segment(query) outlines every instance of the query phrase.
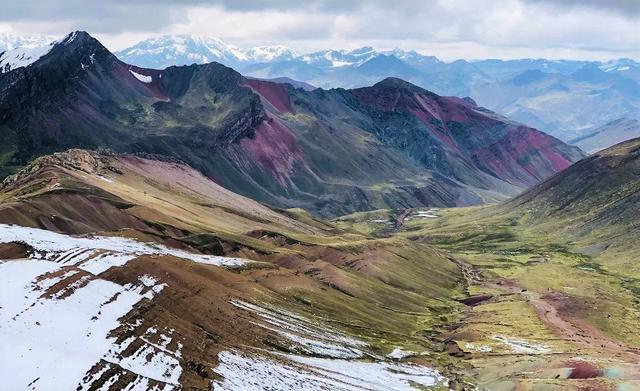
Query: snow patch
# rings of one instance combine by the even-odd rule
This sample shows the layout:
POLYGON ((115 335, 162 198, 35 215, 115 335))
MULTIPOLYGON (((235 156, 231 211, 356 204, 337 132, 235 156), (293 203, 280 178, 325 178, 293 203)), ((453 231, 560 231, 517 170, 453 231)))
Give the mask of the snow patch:
POLYGON ((145 83, 147 84, 152 82, 153 80, 152 76, 144 75, 136 72, 130 69, 129 72, 138 80, 143 83, 145 83))
POLYGON ((492 348, 490 346, 482 345, 471 343, 466 343, 465 345, 465 349, 469 351, 474 351, 482 353, 487 353, 492 352, 492 348))
POLYGON ((387 354, 387 356, 386 357, 391 359, 398 360, 408 357, 417 355, 417 353, 412 351, 408 351, 404 350, 400 347, 396 347, 391 353, 387 354))
POLYGON ((546 354, 551 353, 551 349, 547 345, 541 344, 536 344, 532 343, 522 340, 509 337, 501 336, 495 336, 491 338, 502 343, 508 347, 511 351, 515 353, 528 354, 546 354))
POLYGON ((169 255, 199 263, 221 266, 239 266, 253 261, 246 259, 197 254, 152 243, 143 243, 129 238, 96 236, 92 237, 76 237, 39 229, 12 225, 0 224, 0 243, 23 242, 38 250, 31 258, 50 260, 62 265, 76 265, 81 269, 94 274, 98 274, 113 266, 121 266, 138 256, 145 255, 169 255))
POLYGON ((279 390, 364 390, 414 390, 418 387, 447 386, 449 382, 438 371, 417 365, 320 358, 313 358, 291 355, 258 356, 223 350, 218 356, 220 364, 213 371, 224 377, 223 381, 213 381, 213 391, 225 391, 258 389, 279 390), (251 372, 251 376, 245 375, 251 372))
POLYGON ((317 326, 303 317, 281 309, 264 307, 241 301, 232 301, 233 305, 259 315, 265 323, 256 323, 266 329, 275 332, 293 343, 290 349, 301 353, 325 357, 340 358, 361 358, 364 354, 360 349, 367 346, 365 342, 347 336, 337 331, 329 328, 317 326))

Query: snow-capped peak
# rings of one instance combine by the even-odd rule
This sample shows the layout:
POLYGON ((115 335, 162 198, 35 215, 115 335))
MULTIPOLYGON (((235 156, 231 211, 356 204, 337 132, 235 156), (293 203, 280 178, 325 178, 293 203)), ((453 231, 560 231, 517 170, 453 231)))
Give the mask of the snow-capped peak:
POLYGON ((312 53, 302 56, 302 60, 309 64, 324 67, 331 67, 356 66, 361 64, 378 55, 379 53, 372 48, 367 46, 353 50, 326 50, 312 53))
POLYGON ((131 47, 116 53, 119 58, 125 62, 147 68, 163 68, 173 65, 186 65, 197 63, 219 62, 232 66, 239 64, 281 61, 293 59, 298 56, 292 49, 282 45, 253 47, 247 50, 241 49, 218 38, 198 35, 167 35, 142 41, 131 47))
POLYGON ((606 72, 627 71, 633 68, 637 68, 640 64, 630 59, 623 58, 621 59, 609 61, 600 65, 599 67, 602 71, 606 72))
POLYGON ((195 63, 207 63, 215 61, 230 64, 246 61, 247 56, 242 50, 218 38, 194 35, 166 35, 160 37, 144 40, 131 47, 116 53, 119 58, 128 63, 149 68, 162 68, 172 65, 189 65, 195 63))
POLYGON ((272 46, 258 46, 250 49, 245 52, 248 61, 255 62, 272 62, 290 60, 299 56, 292 48, 281 45, 274 45, 272 46))
POLYGON ((0 53, 0 73, 5 73, 21 67, 27 67, 48 53, 52 49, 56 42, 53 42, 45 46, 40 46, 28 47, 30 46, 20 47, 0 53))
POLYGON ((47 45, 55 39, 55 37, 42 35, 19 35, 7 32, 3 32, 5 33, 0 33, 0 52, 11 50, 21 47, 29 48, 42 47, 47 45))

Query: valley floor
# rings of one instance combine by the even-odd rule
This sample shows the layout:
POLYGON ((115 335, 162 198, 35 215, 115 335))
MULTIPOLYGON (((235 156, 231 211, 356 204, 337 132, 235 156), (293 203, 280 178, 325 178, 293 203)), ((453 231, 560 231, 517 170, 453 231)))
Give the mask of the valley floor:
POLYGON ((623 274, 605 261, 584 254, 569 243, 544 238, 505 216, 498 215, 488 207, 404 212, 379 211, 348 216, 337 220, 337 224, 345 228, 358 229, 374 235, 399 235, 411 240, 435 245, 447 253, 465 275, 467 289, 466 310, 460 321, 440 336, 447 344, 447 353, 458 360, 453 364, 458 371, 472 379, 479 389, 496 390, 565 390, 631 390, 640 388, 640 341, 636 330, 640 320, 638 285, 631 270, 623 274), (404 224, 399 232, 394 233, 396 216, 403 216, 404 224))

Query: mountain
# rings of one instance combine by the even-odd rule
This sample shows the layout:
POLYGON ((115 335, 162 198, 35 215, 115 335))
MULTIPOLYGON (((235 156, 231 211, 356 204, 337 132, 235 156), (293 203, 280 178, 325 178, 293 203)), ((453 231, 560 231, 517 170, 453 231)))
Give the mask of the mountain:
POLYGON ((4 32, 6 33, 0 33, 0 52, 11 50, 21 47, 24 48, 30 48, 47 46, 51 42, 55 39, 51 36, 39 35, 21 35, 10 33, 4 32))
MULTIPOLYGON (((611 147, 582 160, 563 172, 552 177, 509 202, 506 207, 527 211, 529 223, 533 225, 539 230, 553 230, 565 235, 567 240, 574 240, 586 247, 591 246, 599 250, 600 255, 615 259, 615 253, 631 250, 633 254, 637 254, 637 241, 640 234, 637 224, 640 182, 637 175, 640 168, 640 139, 636 138, 611 147)), ((629 253, 623 257, 629 259, 629 253)))
MULTIPOLYGON (((411 50, 377 50, 368 46, 352 50, 334 49, 298 54, 285 47, 268 47, 268 51, 257 48, 229 56, 198 56, 192 60, 187 59, 173 60, 175 44, 163 45, 145 42, 149 47, 139 57, 127 55, 130 50, 136 50, 139 44, 116 54, 124 61, 138 66, 162 68, 166 66, 205 62, 205 57, 233 67, 246 76, 267 79, 286 77, 323 88, 357 88, 372 85, 390 76, 400 78, 441 95, 456 96, 469 96, 481 105, 501 114, 536 127, 565 141, 576 138, 581 133, 622 117, 637 119, 640 76, 640 63, 630 59, 618 59, 605 62, 570 60, 527 59, 505 60, 492 59, 472 61, 460 60, 449 62, 411 50), (524 79, 536 74, 538 79, 523 83, 524 79)), ((194 49, 194 55, 201 52, 194 49)))
POLYGON ((298 56, 293 50, 282 45, 254 47, 248 50, 242 50, 217 38, 192 35, 167 35, 156 38, 148 39, 140 42, 115 54, 123 61, 141 67, 160 69, 175 65, 203 64, 216 61, 231 66, 241 63, 264 63, 289 60, 298 56))
POLYGON ((486 106, 519 121, 530 124, 566 141, 574 139, 599 126, 623 117, 636 118, 640 105, 640 85, 635 81, 615 72, 606 72, 594 64, 588 64, 569 74, 548 73, 537 70, 525 71, 507 80, 495 82, 475 87, 470 95, 486 106))
POLYGON ((438 336, 443 329, 442 323, 456 320, 461 304, 453 298, 464 297, 461 274, 456 265, 431 247, 399 238, 374 238, 342 230, 301 210, 275 211, 223 188, 190 167, 168 158, 71 150, 40 158, 0 184, 0 269, 3 285, 0 301, 0 323, 4 335, 14 343, 2 345, 2 372, 7 389, 75 389, 204 390, 279 389, 385 389, 411 390, 460 384, 464 374, 440 363, 448 357, 438 336), (412 359, 413 351, 431 351, 434 357, 412 359))
POLYGON ((423 205, 446 206, 475 204, 506 197, 538 182, 582 157, 581 152, 543 133, 508 120, 478 106, 470 100, 442 97, 398 79, 388 79, 369 88, 307 91, 283 84, 245 78, 231 69, 216 63, 153 70, 124 64, 87 33, 77 31, 54 45, 48 53, 31 64, 0 75, 0 100, 2 147, 0 164, 5 174, 27 164, 38 156, 74 147, 89 148, 107 147, 122 152, 143 152, 172 156, 186 162, 231 190, 277 207, 302 207, 324 216, 334 216, 358 210, 389 207, 398 208, 423 205))
POLYGON ((594 153, 611 146, 634 138, 640 137, 640 121, 636 119, 621 118, 594 129, 584 132, 584 135, 569 141, 570 144, 578 146, 583 150, 589 153, 594 153))

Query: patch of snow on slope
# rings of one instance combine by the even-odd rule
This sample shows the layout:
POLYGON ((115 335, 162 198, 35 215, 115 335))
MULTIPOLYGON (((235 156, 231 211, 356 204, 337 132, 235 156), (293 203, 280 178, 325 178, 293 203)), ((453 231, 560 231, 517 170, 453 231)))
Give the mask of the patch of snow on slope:
POLYGON ((499 336, 494 336, 493 339, 502 343, 509 347, 511 351, 515 353, 530 354, 546 354, 551 353, 551 349, 546 345, 533 343, 522 340, 509 337, 499 336))
POLYGON ((223 390, 227 391, 256 389, 283 390, 378 390, 382 391, 401 390, 414 390, 418 387, 428 387, 438 385, 447 387, 448 381, 435 370, 411 364, 398 364, 392 363, 304 357, 291 355, 253 356, 236 352, 223 351, 218 356, 220 364, 213 370, 225 378, 221 381, 214 381, 212 390, 223 390), (247 377, 245 373, 252 373, 247 377))
POLYGON ((288 355, 289 359, 312 369, 322 375, 340 382, 354 386, 358 389, 367 388, 375 390, 414 390, 413 384, 429 387, 448 382, 439 372, 433 369, 412 364, 402 364, 383 362, 370 362, 350 360, 327 359, 311 357, 303 357, 288 355))
POLYGON ((340 358, 361 358, 364 354, 360 349, 367 346, 365 342, 344 335, 337 331, 324 327, 319 327, 303 317, 281 309, 264 307, 241 301, 231 301, 235 306, 252 312, 260 316, 264 323, 258 323, 261 327, 275 332, 293 343, 292 350, 301 353, 325 357, 340 358))
POLYGON ((20 47, 0 54, 0 73, 5 73, 18 68, 27 67, 48 53, 53 47, 53 45, 46 45, 48 46, 26 47, 20 47))
POLYGON ((112 348, 114 340, 108 337, 109 333, 120 325, 118 319, 127 314, 143 297, 137 293, 129 291, 120 285, 104 280, 94 279, 62 299, 41 297, 42 291, 33 291, 33 282, 46 274, 60 269, 61 265, 45 260, 20 260, 0 262, 0 334, 6 343, 0 344, 0 376, 6 389, 31 389, 38 390, 75 389, 87 371, 112 348))
POLYGON ((132 70, 129 70, 130 73, 138 80, 143 83, 147 83, 146 84, 153 82, 153 78, 152 77, 147 75, 143 75, 132 70))
POLYGON ((408 357, 417 355, 417 353, 412 351, 407 351, 403 349, 400 347, 396 347, 392 352, 386 355, 386 357, 391 359, 398 360, 408 357))
POLYGON ((24 242, 36 249, 37 253, 33 255, 34 258, 45 259, 65 265, 76 265, 81 269, 96 274, 103 272, 112 266, 120 266, 139 255, 170 255, 200 263, 221 266, 240 266, 252 261, 246 259, 225 257, 191 253, 183 250, 172 249, 162 245, 150 243, 144 243, 131 239, 119 237, 105 237, 101 236, 89 237, 76 237, 39 229, 12 225, 0 224, 0 243, 19 242, 24 242))

